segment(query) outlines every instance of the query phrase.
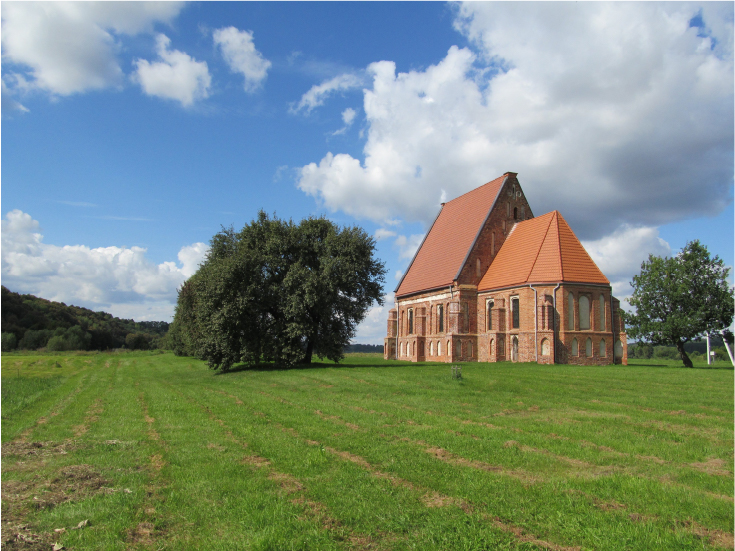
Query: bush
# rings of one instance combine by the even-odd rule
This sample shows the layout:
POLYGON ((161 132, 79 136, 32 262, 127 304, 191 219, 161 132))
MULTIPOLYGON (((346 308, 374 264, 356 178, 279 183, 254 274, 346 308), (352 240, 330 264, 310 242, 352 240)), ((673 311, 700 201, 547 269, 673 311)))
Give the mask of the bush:
POLYGON ((46 346, 49 340, 53 335, 53 331, 49 330, 27 330, 18 344, 18 348, 26 350, 36 350, 46 346))
POLYGON ((680 357, 678 352, 675 347, 659 346, 655 346, 654 349, 653 356, 654 358, 671 359, 677 359, 680 357))
POLYGON ((15 334, 11 333, 2 333, 1 338, 1 348, 2 352, 8 352, 16 349, 18 343, 15 334))
POLYGON ((69 350, 70 349, 67 342, 63 336, 56 335, 51 338, 48 342, 46 346, 46 350, 56 352, 69 350))

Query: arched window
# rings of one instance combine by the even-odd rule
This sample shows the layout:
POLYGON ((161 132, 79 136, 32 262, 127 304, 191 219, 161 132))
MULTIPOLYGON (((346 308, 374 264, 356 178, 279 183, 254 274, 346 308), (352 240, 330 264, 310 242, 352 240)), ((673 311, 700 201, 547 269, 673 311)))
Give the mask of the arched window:
POLYGON ((493 355, 494 343, 494 339, 491 339, 489 342, 489 346, 488 353, 489 351, 489 356, 491 356, 493 355))
POLYGON ((430 352, 430 356, 433 356, 434 354, 434 344, 432 340, 430 343, 429 352, 430 352))
POLYGON ((590 330, 590 303, 589 298, 585 295, 581 295, 579 298, 579 326, 580 330, 590 330))
POLYGON ((570 292, 568 295, 568 329, 573 331, 575 329, 574 316, 574 298, 573 293, 570 292))
POLYGON ((572 342, 571 348, 571 352, 572 356, 577 356, 579 355, 578 342, 576 338, 574 338, 572 342))
POLYGON ((585 350, 587 358, 588 357, 592 357, 592 350, 593 350, 591 338, 587 338, 586 343, 585 350))
POLYGON ((467 302, 462 302, 461 305, 463 321, 463 326, 464 324, 463 331, 465 333, 469 333, 470 331, 469 307, 467 302))
POLYGON ((511 297, 512 319, 512 329, 518 329, 520 324, 519 300, 519 297, 511 297))
POLYGON ((606 323, 605 307, 606 303, 604 295, 600 295, 599 300, 599 331, 605 331, 606 323))
POLYGON ((437 355, 440 356, 442 355, 442 352, 441 341, 437 341, 437 355))
POLYGON ((518 361, 519 347, 519 342, 518 337, 514 336, 513 335, 512 341, 511 360, 514 362, 518 361))
POLYGON ((447 343, 447 355, 450 356, 451 354, 451 340, 448 340, 447 343))
POLYGON ((479 258, 476 261, 476 274, 478 278, 481 277, 482 274, 481 269, 481 262, 479 258))
POLYGON ((442 305, 438 305, 437 308, 438 328, 438 332, 444 332, 444 306, 442 305))
POLYGON ((514 207, 513 212, 513 219, 516 220, 518 219, 518 208, 516 207, 514 207))
POLYGON ((599 353, 600 357, 606 357, 606 344, 604 339, 603 338, 600 342, 599 349, 599 353))
POLYGON ((508 201, 506 204, 506 215, 509 219, 510 215, 510 204, 508 201))
POLYGON ((413 309, 409 309, 408 312, 408 335, 413 334, 413 324, 414 320, 413 315, 413 309))
POLYGON ((549 340, 545 338, 541 341, 541 354, 544 356, 549 356, 550 352, 550 349, 549 340))
POLYGON ((620 340, 619 339, 615 341, 614 348, 614 353, 616 361, 619 359, 622 359, 623 355, 623 346, 620 340))
POLYGON ((404 343, 401 343, 400 346, 400 356, 403 357, 404 355, 404 343))
POLYGON ((492 312, 494 305, 494 301, 492 300, 488 300, 487 303, 487 327, 488 331, 493 329, 492 322, 492 312))

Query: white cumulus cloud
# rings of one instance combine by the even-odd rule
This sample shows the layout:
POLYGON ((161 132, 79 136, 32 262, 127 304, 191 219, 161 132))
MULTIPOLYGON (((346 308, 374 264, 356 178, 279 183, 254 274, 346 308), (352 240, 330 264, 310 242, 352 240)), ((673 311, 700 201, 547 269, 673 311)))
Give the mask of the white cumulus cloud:
POLYGON ((583 245, 590 256, 610 281, 613 288, 613 293, 620 298, 630 296, 631 292, 630 283, 634 275, 639 273, 643 261, 647 260, 650 254, 657 256, 671 256, 671 246, 660 237, 657 229, 650 227, 637 227, 623 226, 611 234, 594 241, 584 241, 583 245))
POLYGON ((51 300, 60 301, 137 319, 171 319, 178 287, 195 272, 209 249, 203 242, 183 247, 178 254, 180 265, 172 261, 155 264, 146 258, 146 248, 113 246, 93 248, 82 245, 55 246, 44 243, 39 223, 28 214, 16 209, 8 213, 2 223, 2 283, 13 291, 32 294, 51 300))
POLYGON ((314 85, 311 89, 304 94, 298 104, 289 108, 292 113, 297 113, 303 110, 308 114, 315 108, 322 105, 330 95, 341 92, 361 87, 365 80, 359 75, 351 73, 345 73, 327 80, 318 85, 314 85))
POLYGON ((233 72, 241 73, 245 77, 244 90, 250 92, 258 88, 265 79, 271 64, 255 47, 253 40, 253 33, 249 31, 241 31, 233 26, 216 30, 213 35, 215 45, 219 47, 224 58, 233 72))
POLYGON ((136 67, 134 78, 141 86, 144 92, 148 95, 179 101, 185 107, 191 106, 194 102, 208 97, 211 80, 207 63, 203 61, 196 61, 190 56, 178 50, 169 50, 171 40, 163 34, 158 34, 156 38, 156 48, 160 61, 150 62, 139 58, 133 62, 136 67))
MULTIPOLYGON (((393 62, 380 60, 366 68, 372 82, 363 93, 367 135, 362 159, 334 151, 301 168, 297 186, 332 210, 381 223, 394 218, 431 224, 444 191, 449 200, 508 171, 517 172, 535 215, 559 209, 581 239, 596 240, 624 226, 653 226, 720 211, 730 202, 733 179, 733 117, 732 4, 636 3, 469 3, 458 6, 455 25, 471 39, 472 48, 452 47, 444 58, 427 69, 398 73, 393 62), (699 13, 704 26, 691 26, 699 13)), ((338 86, 334 80, 313 88, 303 97, 298 109, 308 110, 338 86)))
POLYGON ((184 4, 179 2, 2 2, 2 36, 3 62, 16 65, 27 71, 29 87, 45 90, 53 94, 65 95, 120 85, 123 81, 123 73, 117 58, 119 47, 117 36, 124 34, 132 35, 142 32, 150 32, 155 22, 168 22, 178 14, 184 4))

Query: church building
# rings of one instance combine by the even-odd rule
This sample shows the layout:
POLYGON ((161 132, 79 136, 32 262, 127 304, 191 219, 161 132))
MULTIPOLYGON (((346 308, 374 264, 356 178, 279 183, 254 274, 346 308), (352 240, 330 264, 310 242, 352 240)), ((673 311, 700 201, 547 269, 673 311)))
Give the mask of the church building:
POLYGON ((627 342, 619 300, 613 297, 610 283, 587 253, 561 214, 556 210, 535 218, 514 172, 507 172, 502 176, 444 204, 395 291, 396 308, 390 310, 384 349, 384 357, 416 362, 501 361, 588 365, 627 364, 627 342))

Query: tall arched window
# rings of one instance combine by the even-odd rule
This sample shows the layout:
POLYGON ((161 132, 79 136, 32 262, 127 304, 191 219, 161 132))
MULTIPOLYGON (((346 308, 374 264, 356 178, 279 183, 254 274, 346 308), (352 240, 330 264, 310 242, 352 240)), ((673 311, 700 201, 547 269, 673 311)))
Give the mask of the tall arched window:
POLYGON ((512 329, 518 329, 520 324, 519 300, 519 297, 511 297, 512 319, 512 329))
POLYGON ((451 354, 451 340, 448 340, 447 343, 447 355, 450 356, 451 354))
POLYGON ((414 323, 413 314, 413 309, 409 309, 408 312, 408 335, 413 334, 413 321, 414 323))
POLYGON ((592 350, 593 350, 591 338, 587 338, 586 343, 585 350, 587 358, 588 357, 592 357, 592 350))
POLYGON ((492 358, 494 346, 494 339, 491 339, 489 343, 489 350, 488 348, 489 356, 491 356, 492 358))
POLYGON ((574 298, 573 293, 570 292, 568 295, 568 329, 573 331, 575 329, 574 316, 574 298))
POLYGON ((437 355, 440 356, 442 355, 442 352, 441 341, 437 341, 437 355))
POLYGON ((433 356, 434 354, 434 344, 432 340, 430 343, 429 352, 430 352, 430 356, 433 356))
POLYGON ((623 355, 623 347, 622 343, 619 339, 615 341, 614 346, 614 355, 617 362, 618 359, 622 359, 623 355))
POLYGON ((516 207, 514 207, 513 212, 513 219, 516 220, 518 219, 518 208, 516 207))
POLYGON ((404 343, 401 343, 400 346, 400 356, 403 357, 404 355, 404 343))
POLYGON ((589 298, 585 295, 581 295, 578 300, 579 306, 579 326, 580 330, 590 330, 590 303, 589 298))
POLYGON ((599 353, 600 357, 606 357, 606 344, 604 339, 603 338, 600 342, 599 349, 599 353))
POLYGON ((572 342, 571 348, 571 352, 572 356, 577 356, 579 355, 578 342, 576 338, 574 338, 572 342))
POLYGON ((599 331, 605 331, 606 321, 605 309, 606 303, 604 295, 601 294, 599 298, 599 331))
POLYGON ((487 327, 488 331, 493 329, 492 322, 492 311, 494 306, 494 302, 493 300, 489 300, 488 302, 487 300, 487 327))
POLYGON ((438 332, 444 332, 444 306, 442 305, 438 305, 437 308, 438 328, 438 332))

